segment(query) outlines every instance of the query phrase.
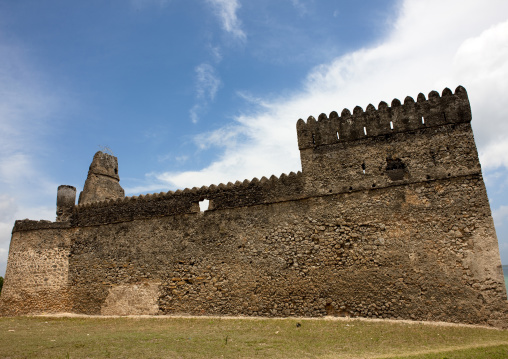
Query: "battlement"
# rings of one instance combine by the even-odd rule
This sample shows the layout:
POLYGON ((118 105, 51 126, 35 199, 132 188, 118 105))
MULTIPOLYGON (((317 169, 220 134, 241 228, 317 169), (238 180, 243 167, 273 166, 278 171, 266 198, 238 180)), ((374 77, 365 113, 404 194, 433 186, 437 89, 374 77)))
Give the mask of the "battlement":
POLYGON ((302 178, 302 172, 283 174, 278 177, 273 175, 269 178, 263 177, 259 180, 255 178, 251 180, 237 181, 233 183, 197 187, 174 191, 128 197, 83 204, 75 206, 72 218, 72 224, 76 226, 85 226, 119 222, 152 217, 201 213, 199 203, 204 200, 209 200, 208 211, 250 206, 273 203, 301 198, 304 194, 302 178))
POLYGON ((274 174, 269 178, 264 176, 260 179, 254 178, 251 180, 245 179, 244 181, 228 182, 227 184, 221 183, 217 185, 213 184, 209 186, 206 186, 181 189, 174 191, 163 192, 150 194, 129 196, 121 198, 81 204, 76 205, 77 209, 92 207, 102 207, 111 205, 117 203, 125 203, 137 201, 148 201, 172 198, 180 196, 205 197, 226 190, 230 192, 240 191, 257 186, 261 187, 267 190, 276 186, 285 185, 301 176, 301 172, 291 172, 288 174, 282 174, 277 178, 274 174))
POLYGON ((340 117, 334 110, 328 117, 324 113, 319 116, 317 121, 312 115, 305 121, 299 118, 297 125, 298 146, 300 150, 342 142, 358 140, 368 137, 385 136, 397 133, 411 131, 449 124, 471 122, 471 112, 467 93, 464 87, 458 86, 453 94, 449 88, 443 89, 441 97, 437 91, 430 92, 427 100, 423 93, 418 94, 416 103, 410 95, 406 97, 402 105, 399 99, 394 99, 389 107, 385 101, 380 102, 377 110, 372 104, 368 105, 365 111, 359 106, 355 107, 352 114, 348 108, 342 110, 340 117))

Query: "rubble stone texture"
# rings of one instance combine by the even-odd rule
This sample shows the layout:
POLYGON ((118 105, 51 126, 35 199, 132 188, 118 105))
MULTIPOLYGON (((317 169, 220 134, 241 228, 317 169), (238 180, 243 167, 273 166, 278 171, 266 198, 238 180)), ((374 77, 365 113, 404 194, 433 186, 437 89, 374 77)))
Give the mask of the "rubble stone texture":
POLYGON ((99 152, 95 156, 80 201, 66 221, 15 221, 4 287, 1 299, 1 313, 11 315, 63 311, 88 314, 162 314, 277 316, 340 316, 405 319, 483 324, 507 327, 507 300, 496 235, 470 123, 471 113, 467 93, 461 86, 453 93, 446 88, 441 95, 433 90, 426 99, 424 95, 386 104, 344 111, 298 121, 297 132, 303 172, 244 181, 142 196, 124 197, 120 189, 116 158, 99 152), (209 200, 209 210, 200 211, 199 201, 209 200))
POLYGON ((83 204, 106 200, 115 199, 124 197, 124 191, 119 182, 120 179, 118 173, 118 162, 116 157, 100 151, 95 154, 87 176, 83 190, 80 194, 78 204, 83 204))

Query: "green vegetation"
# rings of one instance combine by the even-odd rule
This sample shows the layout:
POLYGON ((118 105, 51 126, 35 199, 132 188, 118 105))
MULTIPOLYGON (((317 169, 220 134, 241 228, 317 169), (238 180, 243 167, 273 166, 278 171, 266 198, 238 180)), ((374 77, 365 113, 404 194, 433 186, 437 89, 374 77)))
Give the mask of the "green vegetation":
POLYGON ((0 293, 1 293, 3 285, 4 279, 4 278, 0 276, 0 293))
POLYGON ((0 358, 212 358, 433 358, 508 358, 508 331, 479 328, 351 320, 251 319, 189 318, 65 318, 43 317, 19 317, 15 318, 0 318, 0 358))

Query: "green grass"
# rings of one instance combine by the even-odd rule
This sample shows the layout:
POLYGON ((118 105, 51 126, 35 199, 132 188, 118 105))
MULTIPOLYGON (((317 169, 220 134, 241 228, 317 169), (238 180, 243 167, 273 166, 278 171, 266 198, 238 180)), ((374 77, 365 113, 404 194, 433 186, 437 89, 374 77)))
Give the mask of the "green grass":
POLYGON ((476 358, 508 358, 508 331, 466 327, 351 320, 347 321, 284 319, 253 319, 187 318, 74 318, 19 317, 15 318, 0 318, 0 358, 267 358, 476 358))

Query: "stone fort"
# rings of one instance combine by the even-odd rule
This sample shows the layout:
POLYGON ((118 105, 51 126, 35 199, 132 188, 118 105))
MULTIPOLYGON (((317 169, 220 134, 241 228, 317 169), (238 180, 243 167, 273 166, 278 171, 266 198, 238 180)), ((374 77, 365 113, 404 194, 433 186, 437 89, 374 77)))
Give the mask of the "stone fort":
POLYGON ((400 101, 356 108, 298 121, 296 125, 302 172, 162 193, 126 197, 120 184, 117 157, 101 152, 95 154, 76 206, 76 188, 60 185, 57 196, 57 217, 55 222, 24 220, 16 221, 12 233, 5 282, 0 299, 0 310, 3 315, 65 312, 102 315, 158 314, 274 316, 339 316, 440 321, 506 326, 508 309, 497 239, 471 126, 471 110, 466 90, 460 86, 453 92, 449 89, 400 101), (209 200, 208 210, 201 210, 199 203, 209 200))

